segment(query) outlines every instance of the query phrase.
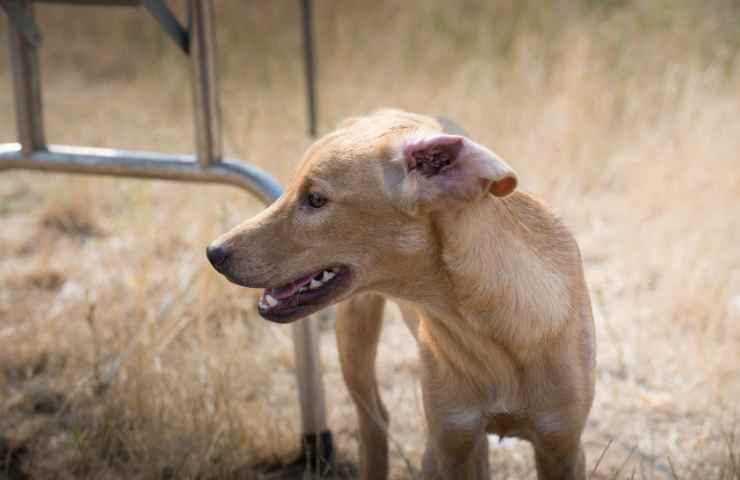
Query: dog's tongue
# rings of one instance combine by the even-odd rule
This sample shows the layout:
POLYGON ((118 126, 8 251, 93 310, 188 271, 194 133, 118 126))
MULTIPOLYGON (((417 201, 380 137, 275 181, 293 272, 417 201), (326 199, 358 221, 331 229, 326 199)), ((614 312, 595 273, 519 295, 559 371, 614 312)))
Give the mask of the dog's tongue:
POLYGON ((272 289, 268 289, 267 293, 273 297, 279 300, 287 298, 291 296, 299 289, 310 282, 314 275, 312 274, 301 278, 287 285, 272 289))

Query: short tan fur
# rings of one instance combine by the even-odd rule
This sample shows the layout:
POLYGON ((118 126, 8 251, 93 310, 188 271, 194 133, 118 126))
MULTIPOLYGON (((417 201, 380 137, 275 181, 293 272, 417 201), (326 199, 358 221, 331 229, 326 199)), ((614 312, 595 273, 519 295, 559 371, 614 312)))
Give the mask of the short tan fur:
POLYGON ((568 229, 537 200, 516 190, 517 174, 491 151, 445 127, 438 119, 394 110, 382 110, 369 116, 350 118, 308 150, 284 195, 264 212, 223 235, 212 244, 228 254, 217 268, 232 281, 247 286, 268 288, 267 294, 312 272, 330 271, 342 280, 320 286, 313 298, 302 292, 276 300, 277 307, 262 303, 260 314, 275 321, 293 321, 330 304, 339 302, 336 330, 343 376, 356 406, 360 432, 361 478, 384 479, 388 473, 387 412, 380 397, 374 367, 385 299, 397 301, 418 343, 425 414, 429 435, 422 468, 426 479, 489 479, 487 434, 520 437, 533 443, 539 479, 585 479, 585 461, 581 437, 594 395, 595 340, 592 313, 578 246, 568 229), (312 193, 327 202, 317 209, 306 203, 312 193))

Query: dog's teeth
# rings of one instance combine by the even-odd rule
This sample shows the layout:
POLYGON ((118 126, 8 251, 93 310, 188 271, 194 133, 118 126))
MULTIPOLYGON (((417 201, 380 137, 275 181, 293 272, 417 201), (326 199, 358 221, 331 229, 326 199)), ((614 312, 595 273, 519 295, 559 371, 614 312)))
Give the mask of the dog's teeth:
POLYGON ((305 286, 301 287, 298 291, 298 293, 302 293, 306 291, 308 289, 305 286))
POLYGON ((312 279, 309 286, 311 289, 315 289, 320 287, 322 284, 322 283, 314 279, 312 279))
POLYGON ((322 281, 325 282, 331 280, 335 275, 334 273, 328 270, 327 270, 323 272, 323 274, 322 281))
POLYGON ((279 301, 274 298, 270 295, 269 294, 264 296, 267 303, 270 307, 274 307, 274 306, 278 305, 279 301))

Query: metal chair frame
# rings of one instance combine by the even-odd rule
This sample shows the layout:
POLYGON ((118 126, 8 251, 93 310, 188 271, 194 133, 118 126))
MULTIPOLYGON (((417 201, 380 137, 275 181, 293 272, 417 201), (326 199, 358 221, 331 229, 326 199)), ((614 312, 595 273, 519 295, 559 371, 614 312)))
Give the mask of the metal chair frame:
MULTIPOLYGON (((182 48, 190 57, 195 123, 195 154, 180 155, 75 146, 47 145, 43 127, 41 86, 38 55, 40 38, 33 22, 33 0, 0 0, 9 15, 9 41, 15 100, 15 110, 19 143, 0 143, 0 171, 18 169, 51 172, 116 176, 232 185, 244 189, 267 205, 280 196, 283 188, 267 173, 252 165, 223 157, 220 126, 220 112, 215 61, 215 38, 213 0, 188 0, 190 19, 188 32, 173 26, 165 11, 152 11, 154 2, 142 0, 176 42, 184 38, 187 42, 182 48), (26 22, 13 22, 14 18, 24 18, 26 22)), ((309 319, 293 323, 292 330, 303 434, 302 459, 314 462, 331 462, 333 455, 331 434, 327 427, 319 353, 318 330, 317 323, 309 319)), ((311 33, 311 0, 301 0, 310 133, 315 135, 316 127, 313 56, 311 33)), ((136 5, 143 2, 127 0, 56 0, 57 3, 136 5)))

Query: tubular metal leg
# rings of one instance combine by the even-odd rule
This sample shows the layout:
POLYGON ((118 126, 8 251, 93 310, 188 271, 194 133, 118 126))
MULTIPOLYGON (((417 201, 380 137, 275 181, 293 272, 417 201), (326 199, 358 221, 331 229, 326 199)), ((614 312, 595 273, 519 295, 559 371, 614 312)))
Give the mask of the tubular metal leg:
POLYGON ((315 76, 315 63, 312 22, 312 0, 301 0, 302 33, 305 81, 307 100, 308 122, 308 130, 311 137, 317 136, 317 106, 315 76))
MULTIPOLYGON (((45 149, 45 144, 42 113, 42 104, 38 53, 36 47, 30 43, 23 33, 17 29, 13 22, 9 21, 9 40, 15 98, 15 104, 17 128, 20 143, 24 154, 29 154, 34 151, 45 149)), ((20 6, 31 19, 32 17, 32 6, 30 1, 23 1, 20 6)))
POLYGON ((318 324, 312 319, 298 322, 293 325, 294 351, 296 358, 303 360, 296 365, 296 369, 301 395, 300 401, 302 412, 302 422, 303 430, 307 432, 319 432, 326 429, 326 422, 325 413, 322 407, 324 394, 321 384, 320 360, 318 343, 313 340, 318 337, 318 324))
POLYGON ((305 464, 310 467, 324 468, 333 461, 333 447, 331 434, 327 427, 323 384, 320 360, 318 322, 318 318, 314 317, 293 323, 293 336, 294 354, 296 361, 296 373, 298 381, 303 435, 303 446, 302 455, 297 462, 305 464))
POLYGON ((190 57, 194 105, 196 148, 197 160, 203 168, 222 159, 222 150, 220 126, 220 107, 217 91, 217 78, 215 64, 215 37, 212 0, 190 0, 189 8, 190 20, 190 57))
MULTIPOLYGON (((198 161, 203 168, 221 161, 220 115, 216 81, 214 12, 212 0, 190 0, 190 51, 194 94, 196 125, 196 145, 198 161)), ((318 328, 315 318, 297 323, 293 327, 293 338, 301 413, 303 437, 303 452, 300 461, 308 464, 323 465, 331 462, 333 453, 331 435, 327 429, 323 386, 320 362, 318 328)), ((315 132, 315 115, 311 115, 311 129, 315 132)))

